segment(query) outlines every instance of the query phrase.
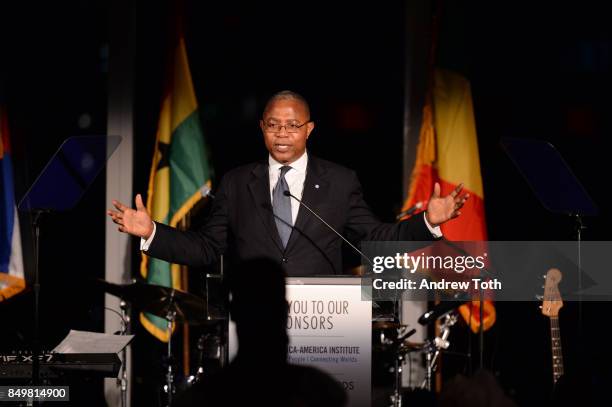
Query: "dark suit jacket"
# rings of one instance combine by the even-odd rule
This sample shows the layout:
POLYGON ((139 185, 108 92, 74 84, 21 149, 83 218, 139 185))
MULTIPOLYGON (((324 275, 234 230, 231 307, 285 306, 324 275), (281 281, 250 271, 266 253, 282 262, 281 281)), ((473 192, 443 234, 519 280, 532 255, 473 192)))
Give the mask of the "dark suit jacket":
MULTIPOLYGON (((342 273, 342 240, 302 206, 299 210, 295 225, 286 248, 283 249, 274 219, 271 203, 267 160, 235 168, 224 176, 218 188, 209 217, 200 230, 181 232, 160 223, 156 223, 156 234, 147 252, 150 256, 171 262, 199 267, 216 261, 219 255, 229 250, 227 257, 233 262, 259 258, 270 258, 282 264, 288 276, 299 276, 337 274, 342 273)), ((372 213, 363 198, 361 187, 355 172, 328 161, 309 156, 302 200, 338 231, 355 244, 363 240, 433 240, 422 216, 415 216, 406 221, 393 224, 380 222, 372 213)))

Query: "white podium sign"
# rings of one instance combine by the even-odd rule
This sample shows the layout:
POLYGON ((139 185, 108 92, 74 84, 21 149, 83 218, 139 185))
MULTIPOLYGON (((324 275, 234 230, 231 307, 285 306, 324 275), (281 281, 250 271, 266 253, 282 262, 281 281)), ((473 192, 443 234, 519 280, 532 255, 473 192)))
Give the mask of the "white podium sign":
MULTIPOLYGON (((287 322, 287 331, 289 336, 288 361, 293 364, 313 366, 331 375, 343 385, 348 395, 348 406, 371 406, 371 329, 372 309, 371 301, 362 301, 360 279, 357 277, 287 278, 286 296, 289 307, 289 314, 287 322)), ((229 343, 230 360, 237 350, 234 326, 230 322, 229 343)))
POLYGON ((348 406, 371 406, 371 330, 372 308, 371 301, 362 301, 360 279, 348 277, 342 278, 289 278, 287 284, 287 300, 289 304, 289 315, 287 325, 289 337, 288 355, 290 363, 314 366, 326 372, 343 384, 349 399, 348 406))

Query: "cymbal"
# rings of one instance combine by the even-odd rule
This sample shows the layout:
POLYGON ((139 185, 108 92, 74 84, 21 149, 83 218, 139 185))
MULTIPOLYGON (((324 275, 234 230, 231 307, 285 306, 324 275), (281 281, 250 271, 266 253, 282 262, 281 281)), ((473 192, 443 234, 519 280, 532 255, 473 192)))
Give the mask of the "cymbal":
POLYGON ((392 329, 399 329, 405 326, 407 326, 396 322, 388 321, 373 321, 372 324, 372 328, 373 330, 392 329))
POLYGON ((105 292, 118 297, 147 312, 165 319, 169 319, 172 315, 175 322, 191 324, 201 324, 209 322, 207 319, 207 311, 206 302, 201 298, 192 294, 169 287, 162 286, 140 282, 128 284, 118 284, 110 283, 104 280, 98 279, 96 282, 105 292))
POLYGON ((404 341, 401 346, 403 349, 409 352, 423 350, 427 344, 424 342, 414 342, 404 341))

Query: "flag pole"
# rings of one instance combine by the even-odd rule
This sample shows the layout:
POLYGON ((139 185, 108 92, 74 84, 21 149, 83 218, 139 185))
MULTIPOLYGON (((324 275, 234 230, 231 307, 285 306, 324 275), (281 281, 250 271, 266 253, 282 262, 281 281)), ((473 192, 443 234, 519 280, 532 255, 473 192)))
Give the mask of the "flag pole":
MULTIPOLYGON (((189 326, 186 322, 183 325, 183 369, 184 377, 188 377, 190 372, 190 333, 189 326)), ((188 291, 188 270, 187 266, 182 265, 180 268, 181 276, 181 289, 186 292, 188 291)), ((190 219, 189 212, 179 223, 178 228, 183 231, 188 229, 190 223, 190 219)))

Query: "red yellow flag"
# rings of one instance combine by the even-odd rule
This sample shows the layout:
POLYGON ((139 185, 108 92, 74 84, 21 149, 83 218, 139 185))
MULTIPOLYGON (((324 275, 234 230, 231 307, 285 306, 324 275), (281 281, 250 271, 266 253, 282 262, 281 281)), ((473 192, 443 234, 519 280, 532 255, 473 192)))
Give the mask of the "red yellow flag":
MULTIPOLYGON (((478 241, 487 239, 484 205, 484 196, 471 92, 469 81, 460 75, 446 70, 436 69, 434 72, 433 87, 427 95, 424 108, 415 165, 411 175, 409 194, 402 210, 406 210, 421 202, 424 209, 436 181, 440 183, 442 195, 448 194, 460 183, 464 183, 464 192, 469 193, 470 197, 461 211, 461 216, 440 226, 446 239, 457 241, 478 241)), ((473 301, 471 307, 467 304, 460 306, 459 311, 474 332, 478 332, 480 324, 478 302, 473 301)), ((483 330, 489 329, 494 323, 496 315, 494 305, 487 299, 483 305, 483 330)))

